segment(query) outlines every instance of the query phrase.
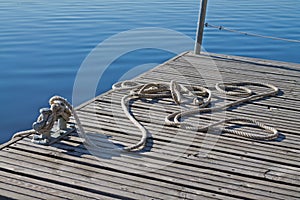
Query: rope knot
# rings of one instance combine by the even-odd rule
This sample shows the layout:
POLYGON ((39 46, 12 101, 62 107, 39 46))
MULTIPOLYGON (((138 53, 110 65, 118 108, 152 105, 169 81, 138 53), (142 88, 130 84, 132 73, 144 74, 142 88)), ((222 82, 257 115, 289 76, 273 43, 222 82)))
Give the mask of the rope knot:
POLYGON ((49 102, 50 106, 50 108, 44 108, 40 109, 40 114, 36 122, 34 122, 32 126, 38 135, 33 136, 33 142, 40 143, 48 143, 51 138, 51 131, 56 121, 60 122, 58 123, 59 129, 66 129, 66 122, 69 121, 72 112, 66 103, 65 104, 66 100, 60 97, 56 96, 51 98, 49 102))

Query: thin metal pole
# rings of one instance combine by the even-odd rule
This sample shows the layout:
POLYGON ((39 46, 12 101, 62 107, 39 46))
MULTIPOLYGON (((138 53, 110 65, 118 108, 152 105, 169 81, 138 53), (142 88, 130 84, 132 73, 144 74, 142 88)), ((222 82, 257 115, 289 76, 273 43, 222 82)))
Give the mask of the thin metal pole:
POLYGON ((208 0, 201 0, 200 3, 200 9, 199 13, 198 24, 196 38, 194 52, 196 54, 200 54, 202 45, 203 36, 205 20, 206 17, 207 3, 208 0))

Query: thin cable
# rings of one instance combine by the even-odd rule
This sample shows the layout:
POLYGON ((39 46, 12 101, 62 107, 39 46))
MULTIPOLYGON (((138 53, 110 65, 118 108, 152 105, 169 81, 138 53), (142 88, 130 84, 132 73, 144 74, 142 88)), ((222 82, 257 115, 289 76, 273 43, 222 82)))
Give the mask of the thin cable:
POLYGON ((300 40, 289 39, 285 38, 276 37, 263 35, 253 33, 243 32, 245 31, 240 31, 224 27, 225 26, 218 26, 206 23, 205 22, 205 26, 208 27, 215 28, 220 30, 224 30, 230 32, 237 33, 250 36, 265 38, 270 39, 283 41, 296 43, 300 43, 300 40))

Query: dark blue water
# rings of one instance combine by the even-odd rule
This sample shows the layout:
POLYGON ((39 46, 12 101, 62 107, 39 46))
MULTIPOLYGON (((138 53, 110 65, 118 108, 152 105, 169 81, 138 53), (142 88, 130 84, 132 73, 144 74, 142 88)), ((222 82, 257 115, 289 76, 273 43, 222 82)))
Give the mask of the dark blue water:
MULTIPOLYGON (((165 0, 135 0, 131 1, 117 0, 104 1, 100 0, 85 1, 81 0, 64 1, 54 0, 50 1, 28 0, 0 2, 0 104, 0 143, 8 140, 14 132, 31 128, 32 122, 37 118, 39 107, 47 107, 47 100, 56 93, 71 100, 74 81, 81 64, 90 51, 103 41, 118 33, 136 28, 157 27, 171 29, 185 34, 190 37, 195 37, 198 14, 199 2, 194 0, 179 0, 175 1, 165 0)), ((300 1, 296 0, 279 1, 275 0, 239 0, 209 0, 207 22, 243 31, 273 36, 284 37, 292 39, 299 39, 300 33, 299 23, 300 19, 300 1)), ((204 48, 210 52, 270 59, 300 63, 300 44, 250 37, 207 28, 204 37, 204 48)), ((174 56, 172 53, 156 49, 143 49, 123 55, 112 64, 112 68, 117 70, 106 72, 97 90, 97 95, 109 89, 112 83, 116 81, 125 73, 136 66, 145 66, 140 71, 145 70, 174 56)), ((180 49, 189 50, 194 48, 190 45, 182 45, 180 49)))

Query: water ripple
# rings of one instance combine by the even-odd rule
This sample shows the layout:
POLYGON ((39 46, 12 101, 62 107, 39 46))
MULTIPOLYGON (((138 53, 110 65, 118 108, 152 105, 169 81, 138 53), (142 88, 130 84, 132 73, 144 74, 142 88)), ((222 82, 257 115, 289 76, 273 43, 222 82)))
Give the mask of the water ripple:
MULTIPOLYGON (((55 0, 49 1, 27 0, 0 1, 0 91, 2 95, 0 101, 1 108, 0 117, 1 121, 0 132, 5 134, 0 135, 0 143, 8 139, 13 132, 23 129, 27 129, 38 114, 39 107, 47 105, 47 99, 54 94, 59 94, 69 98, 71 97, 74 78, 80 65, 89 52, 100 42, 119 32, 142 27, 160 27, 173 29, 184 33, 194 39, 198 15, 199 1, 193 0, 164 1, 158 0, 147 1, 141 0, 125 1, 121 0, 101 1, 93 0, 89 1, 77 0, 67 1, 55 0)), ((209 2, 207 21, 214 24, 236 29, 260 34, 299 39, 300 32, 299 25, 300 17, 299 13, 300 1, 290 0, 283 1, 267 0, 239 0, 214 0, 209 2)), ((299 45, 264 39, 256 38, 210 29, 205 29, 204 47, 211 52, 280 60, 300 63, 299 56, 299 45)), ((115 78, 121 75, 116 73, 124 72, 137 65, 148 63, 160 63, 174 55, 163 52, 150 51, 137 53, 131 54, 117 62, 98 92, 102 92, 107 89, 115 78), (113 73, 116 77, 112 78, 113 73)))

